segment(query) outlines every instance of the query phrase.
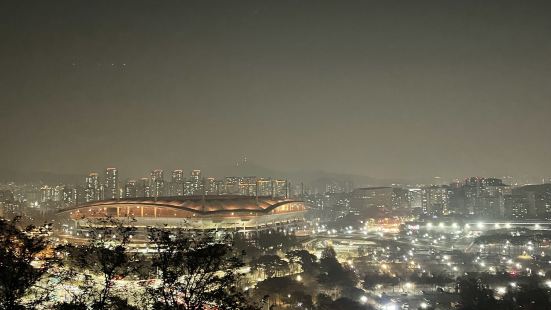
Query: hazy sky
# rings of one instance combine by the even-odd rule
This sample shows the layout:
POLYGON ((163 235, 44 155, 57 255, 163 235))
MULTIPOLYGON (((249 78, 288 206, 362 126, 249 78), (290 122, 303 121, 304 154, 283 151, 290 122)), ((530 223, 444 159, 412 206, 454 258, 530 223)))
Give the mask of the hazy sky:
POLYGON ((0 2, 0 129, 2 133, 0 167, 78 173, 107 166, 118 166, 124 174, 138 174, 157 167, 190 169, 231 164, 243 154, 258 164, 281 170, 319 169, 381 177, 492 175, 516 174, 551 175, 551 1, 279 1, 26 1, 14 0, 0 2))

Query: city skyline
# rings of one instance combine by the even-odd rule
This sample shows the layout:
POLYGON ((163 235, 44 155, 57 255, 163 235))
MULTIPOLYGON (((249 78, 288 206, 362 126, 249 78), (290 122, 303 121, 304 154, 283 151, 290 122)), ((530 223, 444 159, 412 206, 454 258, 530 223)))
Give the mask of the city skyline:
MULTIPOLYGON (((471 177, 479 177, 484 178, 491 177, 503 179, 507 183, 513 185, 522 185, 551 183, 551 176, 545 174, 535 175, 512 175, 502 174, 490 175, 479 173, 472 175, 465 174, 448 177, 434 176, 403 178, 378 178, 359 174, 328 171, 321 169, 294 171, 276 170, 254 164, 244 164, 202 168, 196 167, 191 167, 187 169, 182 169, 186 165, 175 166, 167 168, 141 168, 137 174, 124 170, 120 181, 133 180, 138 180, 145 177, 149 178, 151 171, 158 170, 173 173, 178 171, 185 175, 195 170, 202 171, 206 176, 220 178, 231 176, 252 176, 285 178, 296 182, 305 183, 316 182, 322 180, 330 180, 349 181, 360 187, 371 186, 384 186, 405 185, 409 186, 452 183, 459 182, 471 177)), ((91 173, 98 173, 110 167, 90 168, 83 171, 67 174, 57 172, 37 171, 24 171, 12 169, 0 170, 0 182, 14 182, 18 183, 25 182, 50 184, 63 183, 73 183, 77 180, 83 179, 91 173)), ((170 179, 169 174, 166 179, 170 179)))
POLYGON ((404 212, 415 216, 434 217, 462 216, 486 219, 551 219, 551 183, 531 184, 506 184, 503 179, 493 178, 471 177, 449 183, 405 185, 394 184, 390 186, 359 186, 347 181, 327 179, 322 189, 303 183, 291 185, 289 180, 270 177, 248 176, 227 176, 220 178, 209 177, 202 174, 200 170, 191 170, 188 178, 181 169, 173 170, 170 177, 165 178, 165 171, 158 169, 151 170, 149 177, 144 177, 137 180, 128 178, 123 181, 118 179, 119 173, 118 168, 108 167, 103 175, 92 171, 81 183, 36 186, 16 183, 2 184, 3 196, 8 202, 36 207, 40 205, 59 210, 100 201, 100 205, 109 201, 116 203, 122 198, 122 205, 130 201, 154 200, 165 201, 183 201, 196 199, 201 196, 211 199, 225 199, 216 197, 256 197, 267 197, 283 199, 295 198, 307 202, 312 208, 323 210, 325 205, 329 205, 356 216, 378 217, 391 214, 399 215, 404 212))

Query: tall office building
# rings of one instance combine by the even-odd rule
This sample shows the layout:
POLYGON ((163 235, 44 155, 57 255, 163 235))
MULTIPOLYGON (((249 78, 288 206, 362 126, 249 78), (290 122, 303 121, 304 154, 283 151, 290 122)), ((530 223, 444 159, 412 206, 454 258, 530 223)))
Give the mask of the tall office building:
POLYGON ((105 174, 105 190, 104 194, 106 199, 115 199, 119 198, 118 181, 118 172, 116 168, 107 168, 105 174))

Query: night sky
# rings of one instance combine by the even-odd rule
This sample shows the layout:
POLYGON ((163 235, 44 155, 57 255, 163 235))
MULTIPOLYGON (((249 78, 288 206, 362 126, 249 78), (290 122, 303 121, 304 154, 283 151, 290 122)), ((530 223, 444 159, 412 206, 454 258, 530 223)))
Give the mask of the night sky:
POLYGON ((115 165, 125 175, 140 175, 154 168, 204 168, 232 164, 244 154, 256 164, 284 171, 322 170, 382 177, 439 177, 524 175, 551 176, 551 1, 249 1, 0 1, 0 129, 2 133, 0 168, 80 173, 115 165))

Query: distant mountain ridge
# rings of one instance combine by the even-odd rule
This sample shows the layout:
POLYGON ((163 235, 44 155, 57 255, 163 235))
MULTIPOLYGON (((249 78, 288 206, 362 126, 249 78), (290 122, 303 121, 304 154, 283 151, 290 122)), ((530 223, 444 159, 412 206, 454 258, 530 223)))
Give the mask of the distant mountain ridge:
POLYGON ((337 182, 340 183, 350 182, 354 187, 369 186, 385 186, 395 184, 411 184, 411 180, 397 179, 380 179, 367 176, 352 174, 328 172, 321 170, 283 171, 279 171, 249 162, 228 166, 221 166, 206 170, 204 174, 217 177, 232 176, 249 176, 266 177, 283 178, 295 183, 303 183, 311 187, 317 188, 321 190, 325 188, 325 185, 337 182))

